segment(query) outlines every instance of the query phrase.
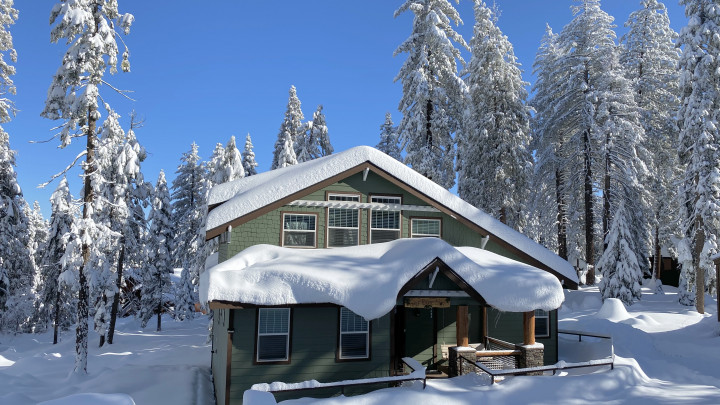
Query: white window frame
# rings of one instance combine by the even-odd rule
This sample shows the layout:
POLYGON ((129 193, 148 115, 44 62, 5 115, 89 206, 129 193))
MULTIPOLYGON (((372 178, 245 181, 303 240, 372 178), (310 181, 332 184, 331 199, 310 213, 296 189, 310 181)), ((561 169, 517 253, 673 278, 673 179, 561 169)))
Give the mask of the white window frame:
MULTIPOLYGON (((330 229, 348 229, 357 231, 357 245, 346 245, 349 246, 355 246, 360 245, 360 232, 361 214, 360 209, 342 208, 328 208, 326 215, 326 240, 325 244, 327 248, 343 247, 347 246, 331 246, 330 229), (330 212, 335 209, 340 210, 346 210, 350 211, 355 210, 357 213, 357 227, 346 227, 330 226, 330 212)), ((361 195, 354 193, 327 193, 327 201, 338 201, 361 202, 361 195), (332 200, 333 197, 347 198, 347 200, 332 200)))
POLYGON ((282 225, 281 242, 281 246, 285 246, 295 248, 317 248, 317 235, 318 215, 314 213, 292 212, 282 212, 282 225), (314 230, 301 230, 285 229, 285 220, 286 216, 301 216, 314 217, 314 230), (313 242, 312 246, 308 246, 302 245, 298 246, 285 244, 285 235, 286 231, 293 233, 313 233, 313 242))
MULTIPOLYGON (((374 211, 370 209, 369 228, 369 234, 370 244, 374 243, 372 239, 373 232, 374 230, 389 231, 397 231, 397 238, 395 239, 400 239, 402 236, 402 215, 401 211, 375 211, 381 213, 388 212, 397 213, 398 217, 397 228, 373 228, 373 215, 374 211)), ((373 203, 377 202, 376 199, 395 200, 395 202, 381 202, 387 204, 391 204, 402 205, 402 196, 378 195, 370 195, 370 202, 373 203)))
POLYGON ((290 342, 291 314, 290 308, 259 308, 257 313, 258 319, 256 347, 256 362, 260 363, 279 362, 288 362, 290 358, 290 342), (264 336, 285 336, 285 358, 262 359, 260 358, 261 338, 264 336), (262 313, 269 311, 287 311, 287 319, 286 332, 281 333, 277 332, 265 333, 261 333, 261 327, 262 313))
POLYGON ((365 326, 364 330, 343 331, 344 326, 343 323, 343 311, 353 316, 363 318, 361 317, 345 307, 340 307, 339 326, 339 337, 338 358, 341 360, 354 360, 369 359, 370 355, 370 322, 363 319, 365 326), (363 333, 365 336, 365 355, 357 356, 345 356, 343 353, 343 339, 344 335, 358 335, 363 333))
POLYGON ((411 218, 410 225, 409 233, 411 238, 434 237, 441 238, 442 232, 442 218, 429 218, 423 217, 421 218, 411 218), (413 233, 414 226, 412 225, 417 221, 434 221, 439 223, 438 229, 439 233, 437 234, 423 234, 413 233))
POLYGON ((535 318, 535 338, 546 338, 550 337, 550 313, 546 311, 539 309, 534 310, 535 318), (546 334, 538 334, 537 329, 540 322, 544 322, 546 326, 546 334))

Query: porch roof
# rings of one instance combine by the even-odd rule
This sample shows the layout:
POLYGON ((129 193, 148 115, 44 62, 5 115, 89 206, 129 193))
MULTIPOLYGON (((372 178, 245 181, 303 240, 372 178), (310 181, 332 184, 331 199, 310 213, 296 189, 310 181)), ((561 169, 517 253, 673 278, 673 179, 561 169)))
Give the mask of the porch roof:
POLYGON ((558 308, 564 300, 563 288, 557 278, 547 272, 487 251, 470 247, 455 248, 442 240, 434 238, 402 239, 385 243, 333 249, 295 249, 266 245, 256 245, 211 268, 200 276, 200 300, 205 303, 217 301, 248 305, 277 306, 299 304, 335 304, 344 306, 367 319, 374 319, 389 313, 395 305, 399 294, 408 283, 433 261, 439 259, 472 289, 485 299, 487 304, 503 311, 525 312, 537 309, 550 310, 558 308))

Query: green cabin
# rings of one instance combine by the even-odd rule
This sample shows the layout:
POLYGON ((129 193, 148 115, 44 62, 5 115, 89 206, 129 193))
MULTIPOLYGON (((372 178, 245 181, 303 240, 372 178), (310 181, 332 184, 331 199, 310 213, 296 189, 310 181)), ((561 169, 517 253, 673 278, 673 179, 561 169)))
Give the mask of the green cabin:
MULTIPOLYGON (((259 383, 317 381, 324 382, 390 376, 401 372, 403 357, 412 357, 427 367, 428 373, 448 374, 448 348, 483 343, 490 337, 526 347, 539 347, 543 364, 557 363, 557 308, 563 299, 542 297, 542 291, 578 288, 575 270, 563 259, 481 211, 391 157, 369 147, 356 147, 341 153, 219 185, 210 192, 207 239, 220 238, 218 265, 202 274, 201 298, 213 312, 212 367, 217 404, 241 404, 244 391, 259 383), (563 287, 547 287, 550 281, 563 287)), ((302 395, 325 396, 337 394, 330 389, 302 395)), ((290 398, 292 394, 275 394, 278 399, 290 398)))

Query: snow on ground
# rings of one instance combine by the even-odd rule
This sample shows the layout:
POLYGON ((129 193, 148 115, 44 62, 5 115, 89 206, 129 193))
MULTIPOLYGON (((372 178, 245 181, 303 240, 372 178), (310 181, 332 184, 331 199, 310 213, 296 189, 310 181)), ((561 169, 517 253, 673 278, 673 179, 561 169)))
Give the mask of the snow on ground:
POLYGON ((0 404, 15 405, 36 404, 43 401, 49 401, 47 405, 85 404, 104 405, 210 404, 214 403, 210 371, 210 346, 206 343, 208 322, 206 317, 183 323, 163 317, 163 332, 154 332, 154 319, 145 330, 141 329, 138 321, 131 319, 119 319, 114 344, 98 348, 98 335, 91 332, 89 344, 88 376, 71 375, 74 363, 74 330, 62 333, 59 345, 52 345, 52 332, 32 335, 0 335, 0 404))
MULTIPOLYGON (((584 288, 578 291, 566 291, 566 300, 560 311, 560 328, 613 335, 616 358, 615 370, 600 366, 594 370, 567 370, 555 376, 529 377, 510 377, 490 387, 487 379, 472 375, 446 380, 429 380, 425 391, 419 382, 404 387, 383 389, 361 396, 320 399, 306 398, 282 402, 286 405, 320 404, 327 405, 423 404, 464 405, 478 403, 513 404, 577 404, 596 403, 619 404, 720 404, 720 338, 714 297, 706 296, 706 315, 697 314, 693 308, 677 304, 676 290, 665 286, 666 295, 655 295, 645 288, 642 301, 626 308, 610 300, 603 306, 596 288, 584 288)), ((97 349, 97 335, 91 334, 88 376, 82 377, 69 375, 73 365, 74 332, 63 333, 61 344, 53 347, 51 333, 35 335, 0 335, 0 404, 22 405, 54 400, 49 405, 213 404, 213 392, 209 371, 210 349, 206 342, 206 317, 185 323, 164 319, 164 332, 157 333, 150 327, 143 331, 135 320, 120 320, 115 345, 97 349)), ((566 335, 560 341, 561 361, 574 362, 606 356, 610 348, 606 341, 586 337, 579 343, 577 337, 566 335)), ((274 403, 267 393, 256 392, 255 400, 246 405, 274 403)))
MULTIPOLYGON (((677 305, 676 289, 665 287, 666 295, 655 295, 643 288, 643 300, 628 308, 610 300, 603 305, 597 288, 584 288, 578 291, 566 291, 566 300, 560 311, 560 328, 585 331, 613 335, 616 358, 615 369, 610 371, 608 367, 599 367, 594 370, 568 370, 553 376, 511 377, 490 387, 487 379, 472 375, 446 380, 429 380, 424 391, 421 383, 413 383, 401 388, 382 389, 365 395, 350 397, 338 397, 320 400, 308 398, 281 402, 285 405, 302 405, 306 404, 333 405, 426 404, 463 405, 475 403, 512 404, 582 404, 593 403, 616 404, 720 404, 720 340, 715 301, 710 295, 706 297, 706 315, 697 314, 692 307, 677 305)), ((574 362, 603 357, 609 353, 609 344, 605 340, 585 337, 581 343, 576 336, 563 335, 560 342, 560 361, 574 362)))

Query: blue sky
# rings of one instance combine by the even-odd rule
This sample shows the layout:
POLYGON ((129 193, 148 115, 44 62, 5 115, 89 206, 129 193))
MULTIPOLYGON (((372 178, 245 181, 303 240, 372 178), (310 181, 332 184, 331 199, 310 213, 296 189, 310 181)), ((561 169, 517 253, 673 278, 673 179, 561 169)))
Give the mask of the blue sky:
MULTIPOLYGON (((194 140, 199 146, 203 159, 207 159, 218 141, 224 143, 234 134, 241 149, 247 132, 252 136, 260 171, 268 170, 276 137, 284 114, 290 85, 296 85, 306 119, 323 103, 331 140, 337 151, 358 145, 376 145, 386 111, 392 112, 395 124, 401 119, 397 107, 402 94, 400 83, 393 82, 405 55, 392 56, 395 49, 411 32, 412 16, 408 13, 393 19, 393 13, 403 0, 340 1, 336 0, 281 1, 275 0, 257 1, 119 0, 120 11, 136 15, 131 34, 123 37, 131 52, 132 71, 107 77, 113 86, 133 91, 134 103, 113 94, 109 88, 101 88, 101 93, 120 115, 126 128, 133 108, 146 123, 136 134, 150 155, 142 165, 146 180, 154 183, 161 168, 171 180, 183 154, 194 140)), ((19 59, 15 78, 18 94, 13 97, 20 112, 12 122, 4 126, 10 135, 11 148, 18 150, 16 172, 27 201, 39 200, 46 218, 50 210, 49 197, 57 183, 40 190, 36 187, 69 164, 85 143, 80 142, 60 151, 57 141, 29 144, 52 137, 52 128, 60 123, 40 117, 51 80, 66 49, 66 45, 49 43, 49 13, 55 0, 16 1, 21 18, 11 29, 19 59)), ((499 26, 512 42, 527 81, 533 82, 532 64, 547 22, 558 32, 571 20, 571 0, 496 0, 501 12, 499 26)), ((628 14, 639 7, 639 0, 603 0, 602 8, 616 19, 618 35, 622 35, 628 14)), ((469 43, 473 22, 472 1, 462 0, 456 6, 465 24, 457 29, 469 43)), ((666 2, 673 28, 678 31, 687 23, 682 9, 675 0, 666 2)), ((76 171, 68 176, 73 195, 80 194, 81 180, 76 171)))

